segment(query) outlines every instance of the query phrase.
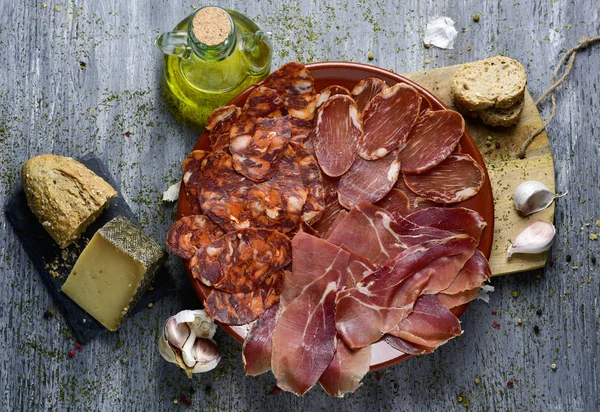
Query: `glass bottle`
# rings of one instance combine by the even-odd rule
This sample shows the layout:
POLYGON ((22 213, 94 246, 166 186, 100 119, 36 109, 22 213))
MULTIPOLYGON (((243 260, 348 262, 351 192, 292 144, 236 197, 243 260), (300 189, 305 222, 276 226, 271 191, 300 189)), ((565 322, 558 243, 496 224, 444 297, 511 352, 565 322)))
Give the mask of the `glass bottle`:
POLYGON ((156 45, 164 54, 164 82, 163 93, 165 100, 179 120, 200 127, 205 126, 207 117, 215 108, 225 105, 234 97, 249 86, 265 78, 270 72, 272 54, 269 33, 261 31, 254 22, 238 12, 209 5, 198 10, 180 22, 173 31, 161 34, 156 40, 156 45))

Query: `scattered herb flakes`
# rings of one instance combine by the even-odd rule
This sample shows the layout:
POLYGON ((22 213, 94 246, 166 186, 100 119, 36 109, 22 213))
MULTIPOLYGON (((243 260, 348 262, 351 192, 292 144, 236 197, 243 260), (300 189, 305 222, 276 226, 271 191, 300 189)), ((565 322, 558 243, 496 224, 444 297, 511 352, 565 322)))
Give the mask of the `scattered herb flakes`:
POLYGON ((536 311, 536 315, 538 316, 542 316, 542 309, 537 309, 536 311))
POLYGON ((538 335, 540 333, 540 329, 538 325, 534 325, 533 328, 535 334, 538 335))
POLYGON ((53 318, 55 314, 55 310, 46 310, 43 315, 44 319, 49 320, 53 318))

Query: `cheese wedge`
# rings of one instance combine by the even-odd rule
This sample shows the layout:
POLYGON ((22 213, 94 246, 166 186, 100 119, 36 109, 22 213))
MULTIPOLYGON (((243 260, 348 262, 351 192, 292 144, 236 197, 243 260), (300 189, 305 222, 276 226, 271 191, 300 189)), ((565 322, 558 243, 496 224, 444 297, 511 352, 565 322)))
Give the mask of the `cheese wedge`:
POLYGON ((166 252, 160 247, 139 228, 124 217, 119 216, 108 223, 95 234, 81 254, 61 290, 94 318, 111 331, 116 331, 126 315, 135 305, 152 282, 158 269, 167 258, 166 252))

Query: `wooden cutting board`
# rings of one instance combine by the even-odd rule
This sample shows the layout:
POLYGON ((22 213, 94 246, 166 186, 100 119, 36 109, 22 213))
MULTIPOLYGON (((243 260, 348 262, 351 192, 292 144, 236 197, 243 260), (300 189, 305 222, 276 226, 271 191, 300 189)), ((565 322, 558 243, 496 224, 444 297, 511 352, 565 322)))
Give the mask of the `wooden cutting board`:
MULTIPOLYGON (((544 132, 537 136, 530 145, 525 159, 515 159, 515 155, 530 133, 542 125, 542 119, 529 93, 526 90, 524 108, 517 125, 507 128, 493 128, 484 124, 479 120, 465 116, 467 127, 485 159, 494 197, 495 207, 495 218, 494 239, 490 259, 492 275, 496 276, 542 268, 547 261, 547 253, 535 255, 513 255, 510 259, 506 259, 506 250, 518 234, 533 221, 540 220, 554 221, 554 204, 545 210, 525 218, 518 215, 513 205, 513 193, 515 188, 525 180, 537 180, 543 182, 553 191, 555 190, 554 165, 547 134, 544 132)), ((451 85, 454 72, 461 66, 457 65, 427 71, 403 74, 408 78, 425 87, 451 108, 456 110, 451 97, 451 85)))

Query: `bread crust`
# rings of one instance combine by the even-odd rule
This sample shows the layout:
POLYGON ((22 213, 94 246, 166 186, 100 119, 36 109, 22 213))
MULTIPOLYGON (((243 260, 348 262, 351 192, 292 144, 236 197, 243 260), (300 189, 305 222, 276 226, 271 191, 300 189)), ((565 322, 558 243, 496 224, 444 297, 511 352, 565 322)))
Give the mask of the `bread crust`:
POLYGON ((467 111, 478 111, 490 108, 507 109, 513 107, 523 98, 527 79, 525 69, 518 61, 502 56, 496 56, 464 65, 454 73, 452 88, 452 95, 456 105, 467 111))
POLYGON ((66 247, 79 237, 109 204, 111 199, 117 196, 117 192, 107 182, 80 163, 71 158, 47 154, 31 158, 23 164, 21 174, 23 186, 29 207, 46 230, 62 249, 66 247))

